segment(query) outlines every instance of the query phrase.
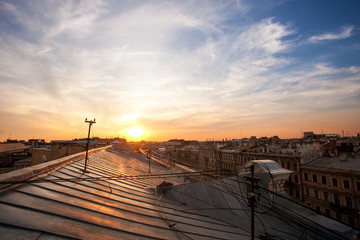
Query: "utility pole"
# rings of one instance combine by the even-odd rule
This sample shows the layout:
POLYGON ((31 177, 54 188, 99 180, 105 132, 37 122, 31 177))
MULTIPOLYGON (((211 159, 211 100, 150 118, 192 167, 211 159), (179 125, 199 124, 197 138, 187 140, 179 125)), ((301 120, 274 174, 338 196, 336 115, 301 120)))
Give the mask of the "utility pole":
POLYGON ((92 124, 96 123, 96 122, 95 118, 94 120, 90 120, 88 121, 86 117, 85 122, 88 123, 89 123, 88 138, 87 137, 86 151, 85 166, 83 171, 86 172, 87 165, 88 155, 89 144, 90 138, 90 132, 92 124))

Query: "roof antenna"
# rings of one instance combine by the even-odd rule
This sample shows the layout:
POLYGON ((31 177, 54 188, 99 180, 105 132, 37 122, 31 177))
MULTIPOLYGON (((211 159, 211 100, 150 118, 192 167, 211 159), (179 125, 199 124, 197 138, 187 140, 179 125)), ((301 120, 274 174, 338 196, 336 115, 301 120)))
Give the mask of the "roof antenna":
POLYGON ((90 137, 90 132, 92 124, 96 123, 96 119, 92 120, 90 120, 88 121, 86 117, 85 122, 88 123, 89 123, 88 138, 87 137, 86 151, 85 166, 83 172, 86 173, 87 164, 88 156, 88 152, 90 137))

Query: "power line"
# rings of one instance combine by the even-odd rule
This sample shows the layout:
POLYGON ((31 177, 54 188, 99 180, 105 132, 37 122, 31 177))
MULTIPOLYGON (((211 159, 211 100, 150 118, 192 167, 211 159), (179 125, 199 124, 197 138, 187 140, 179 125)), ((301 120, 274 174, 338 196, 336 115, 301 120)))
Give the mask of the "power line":
POLYGON ((86 132, 86 126, 82 125, 82 126, 76 133, 72 135, 70 139, 79 138, 83 138, 83 134, 87 133, 86 132), (80 136, 80 133, 84 133, 82 134, 80 136))
POLYGON ((200 174, 214 172, 212 171, 201 171, 197 172, 186 172, 180 173, 158 174, 136 175, 122 175, 118 176, 90 177, 79 177, 63 179, 46 179, 44 178, 32 180, 7 181, 1 181, 0 184, 16 184, 34 182, 38 183, 41 182, 60 182, 67 181, 71 182, 86 181, 94 181, 111 180, 142 179, 149 179, 164 178, 168 178, 200 175, 200 174))

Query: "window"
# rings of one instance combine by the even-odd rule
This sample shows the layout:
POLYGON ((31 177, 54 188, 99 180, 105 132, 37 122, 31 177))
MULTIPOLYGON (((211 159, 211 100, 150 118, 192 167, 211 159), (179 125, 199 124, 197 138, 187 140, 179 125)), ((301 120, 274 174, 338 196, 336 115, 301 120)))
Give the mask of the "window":
POLYGON ((330 216, 330 209, 325 209, 325 214, 326 216, 330 216))
POLYGON ((314 196, 315 198, 319 198, 319 194, 317 189, 315 189, 314 192, 314 196))
POLYGON ((340 196, 338 194, 334 194, 334 204, 336 205, 340 205, 340 196))
POLYGON ((291 166, 290 162, 287 162, 287 169, 291 170, 291 166))
POLYGON ((345 197, 346 205, 347 207, 352 208, 352 201, 350 197, 345 197))
POLYGON ((350 185, 349 180, 343 180, 344 188, 346 189, 350 189, 350 185))
MULTIPOLYGON (((305 181, 308 181, 308 173, 304 173, 304 177, 305 181)), ((360 181, 359 183, 359 192, 360 190, 360 181)))
POLYGON ((309 188, 305 188, 306 194, 308 196, 311 194, 309 193, 309 191, 310 193, 309 188))
POLYGON ((338 183, 337 178, 332 178, 332 185, 336 187, 338 186, 338 183))
POLYGON ((297 168, 297 163, 293 163, 293 170, 295 170, 296 172, 297 168))
POLYGON ((328 192, 323 192, 323 196, 325 201, 328 201, 329 199, 329 197, 328 192))
POLYGON ((320 206, 317 206, 315 207, 316 211, 320 213, 320 209, 321 211, 320 206))
POLYGON ((299 190, 296 190, 296 198, 300 198, 300 194, 299 190))
POLYGON ((294 179, 295 183, 298 183, 299 179, 298 181, 298 176, 296 175, 294 175, 294 179))
POLYGON ((356 182, 357 190, 358 191, 360 191, 360 182, 356 182))
POLYGON ((313 174, 312 176, 313 178, 313 182, 316 183, 317 183, 317 175, 313 174))
POLYGON ((322 176, 322 184, 326 184, 325 185, 327 184, 327 180, 326 176, 322 176))

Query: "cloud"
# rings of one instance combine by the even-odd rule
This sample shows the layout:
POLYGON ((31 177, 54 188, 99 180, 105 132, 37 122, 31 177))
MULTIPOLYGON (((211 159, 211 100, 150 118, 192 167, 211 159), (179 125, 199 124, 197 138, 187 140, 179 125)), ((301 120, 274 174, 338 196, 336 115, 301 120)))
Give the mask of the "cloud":
POLYGON ((355 27, 353 26, 347 26, 343 27, 341 32, 337 33, 327 33, 319 35, 316 35, 309 38, 309 42, 314 43, 316 43, 320 41, 329 40, 335 40, 349 38, 351 35, 355 27))
POLYGON ((189 86, 188 89, 192 91, 214 91, 215 89, 211 87, 205 86, 189 86))
POLYGON ((76 2, 70 1, 66 1, 56 6, 58 8, 53 17, 54 23, 44 33, 44 41, 56 37, 64 33, 69 33, 71 37, 79 38, 87 36, 91 31, 92 26, 97 19, 103 14, 107 12, 105 9, 106 5, 103 1, 82 1, 76 2))
POLYGON ((238 40, 233 44, 232 49, 236 51, 236 50, 247 51, 253 51, 259 54, 272 54, 280 52, 285 50, 289 47, 290 43, 281 39, 294 33, 285 25, 275 22, 273 22, 273 18, 269 18, 261 21, 250 26, 238 36, 238 40))
POLYGON ((4 10, 10 14, 16 17, 20 17, 21 15, 21 14, 17 8, 13 5, 10 3, 2 1, 0 4, 0 8, 4 10))
POLYGON ((182 2, 164 1, 160 3, 125 1, 118 2, 56 1, 26 6, 9 3, 1 8, 19 19, 16 24, 27 30, 0 33, 0 107, 10 115, 20 116, 16 121, 21 125, 22 119, 35 119, 28 126, 47 118, 43 126, 50 130, 51 125, 81 121, 86 117, 98 119, 97 126, 108 136, 127 128, 134 122, 165 133, 164 125, 174 133, 183 131, 196 132, 202 131, 214 133, 216 129, 234 129, 240 126, 249 126, 253 123, 261 124, 262 119, 273 120, 279 117, 286 120, 289 115, 300 117, 303 113, 310 114, 332 106, 347 109, 356 109, 356 98, 359 94, 359 66, 338 68, 325 61, 298 64, 298 59, 289 56, 296 46, 296 32, 288 25, 268 17, 258 20, 248 18, 248 7, 240 1, 223 3, 216 1, 186 1, 182 2), (41 5, 41 11, 36 10, 41 5))
POLYGON ((292 59, 279 56, 279 54, 287 51, 292 47, 293 43, 288 40, 282 40, 286 37, 288 37, 294 33, 289 27, 289 26, 274 22, 272 18, 268 18, 248 26, 236 35, 234 42, 225 43, 225 45, 232 45, 229 59, 227 62, 228 71, 225 80, 222 84, 222 93, 229 96, 246 95, 252 94, 255 91, 261 91, 261 89, 265 89, 272 80, 269 77, 269 73, 272 71, 276 72, 276 69, 281 69, 292 63, 292 59))

